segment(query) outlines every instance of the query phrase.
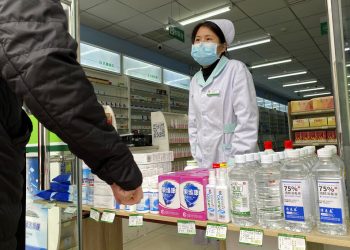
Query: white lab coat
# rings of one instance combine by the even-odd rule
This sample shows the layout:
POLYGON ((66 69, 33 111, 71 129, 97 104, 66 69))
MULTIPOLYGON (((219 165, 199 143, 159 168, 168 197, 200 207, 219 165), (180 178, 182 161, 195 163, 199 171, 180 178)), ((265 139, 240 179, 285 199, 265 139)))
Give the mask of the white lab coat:
POLYGON ((200 167, 210 168, 213 162, 227 162, 229 158, 237 154, 242 154, 256 152, 257 148, 258 130, 259 116, 256 98, 256 93, 252 77, 246 66, 242 62, 235 60, 230 60, 223 56, 208 79, 204 81, 202 71, 197 72, 191 81, 190 88, 188 124, 189 136, 191 147, 192 156, 196 159, 200 167))

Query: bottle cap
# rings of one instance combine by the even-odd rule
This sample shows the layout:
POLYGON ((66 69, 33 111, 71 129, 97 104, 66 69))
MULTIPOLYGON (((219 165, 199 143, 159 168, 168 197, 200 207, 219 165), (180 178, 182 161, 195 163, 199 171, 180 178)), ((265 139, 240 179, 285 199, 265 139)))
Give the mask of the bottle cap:
POLYGON ((273 161, 272 155, 269 155, 265 154, 261 156, 261 163, 264 164, 271 164, 273 161))
POLYGON ((330 149, 332 151, 333 155, 337 154, 337 147, 334 145, 326 145, 325 147, 326 149, 330 149))
POLYGON ((236 164, 240 164, 241 162, 241 164, 246 162, 246 155, 235 155, 235 162, 236 164))
POLYGON ((300 151, 298 150, 289 150, 288 149, 287 154, 288 159, 295 159, 300 157, 300 151))
POLYGON ((285 140, 284 143, 284 148, 287 149, 293 149, 293 142, 290 140, 285 140))
POLYGON ((246 159, 246 162, 253 162, 254 160, 254 153, 249 153, 251 154, 247 154, 245 155, 246 159))
POLYGON ((332 153, 331 149, 325 148, 317 150, 317 153, 318 157, 324 158, 328 158, 332 157, 332 153))
POLYGON ((212 166, 214 169, 219 168, 220 168, 220 163, 213 163, 212 166))
POLYGON ((272 141, 265 141, 264 144, 264 149, 267 150, 272 150, 273 146, 272 141))

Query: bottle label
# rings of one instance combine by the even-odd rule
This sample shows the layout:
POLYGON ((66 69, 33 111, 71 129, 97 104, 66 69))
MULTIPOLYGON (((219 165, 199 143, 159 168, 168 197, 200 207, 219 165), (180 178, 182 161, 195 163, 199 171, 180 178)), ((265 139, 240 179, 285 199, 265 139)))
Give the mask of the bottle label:
POLYGON ((318 191, 319 205, 320 221, 325 223, 342 224, 343 222, 342 209, 343 211, 343 196, 342 183, 340 179, 329 179, 325 180, 318 180, 317 183, 318 191))
POLYGON ((305 217, 303 199, 303 190, 305 190, 306 186, 306 181, 300 180, 282 180, 282 187, 284 206, 284 214, 285 220, 292 221, 305 221, 305 217))
POLYGON ((158 192, 150 192, 150 211, 155 212, 159 211, 159 203, 158 192))
POLYGON ((208 217, 215 217, 215 192, 213 188, 207 188, 206 191, 207 203, 208 217))
POLYGON ((246 216, 250 216, 249 195, 249 182, 247 181, 232 181, 231 184, 231 193, 232 213, 235 215, 246 216))
POLYGON ((226 216, 226 209, 224 201, 224 194, 222 190, 219 190, 217 193, 217 207, 218 219, 221 220, 225 220, 226 216))

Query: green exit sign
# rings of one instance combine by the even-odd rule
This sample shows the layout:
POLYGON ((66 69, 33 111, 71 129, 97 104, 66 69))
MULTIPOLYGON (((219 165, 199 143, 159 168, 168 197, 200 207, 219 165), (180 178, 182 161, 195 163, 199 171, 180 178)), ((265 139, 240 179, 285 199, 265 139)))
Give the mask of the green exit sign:
POLYGON ((185 40, 184 31, 180 29, 179 28, 174 26, 170 26, 169 29, 169 35, 182 42, 186 41, 185 40))
POLYGON ((321 35, 327 35, 328 33, 328 22, 322 22, 321 21, 320 26, 321 35))

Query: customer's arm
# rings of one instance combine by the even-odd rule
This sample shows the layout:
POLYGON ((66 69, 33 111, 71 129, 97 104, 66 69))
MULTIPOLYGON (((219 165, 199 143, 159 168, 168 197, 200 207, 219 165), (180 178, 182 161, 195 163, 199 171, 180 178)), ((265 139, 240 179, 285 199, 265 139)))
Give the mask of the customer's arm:
POLYGON ((57 134, 63 141, 67 143, 71 151, 86 162, 98 176, 109 184, 115 183, 125 190, 134 190, 142 184, 142 175, 126 145, 122 143, 116 131, 111 126, 107 125, 103 109, 97 101, 93 88, 87 79, 82 68, 76 59, 77 44, 67 32, 67 23, 65 14, 59 0, 0 0, 0 64, 1 76, 21 100, 22 98, 31 111, 45 127, 57 134))

